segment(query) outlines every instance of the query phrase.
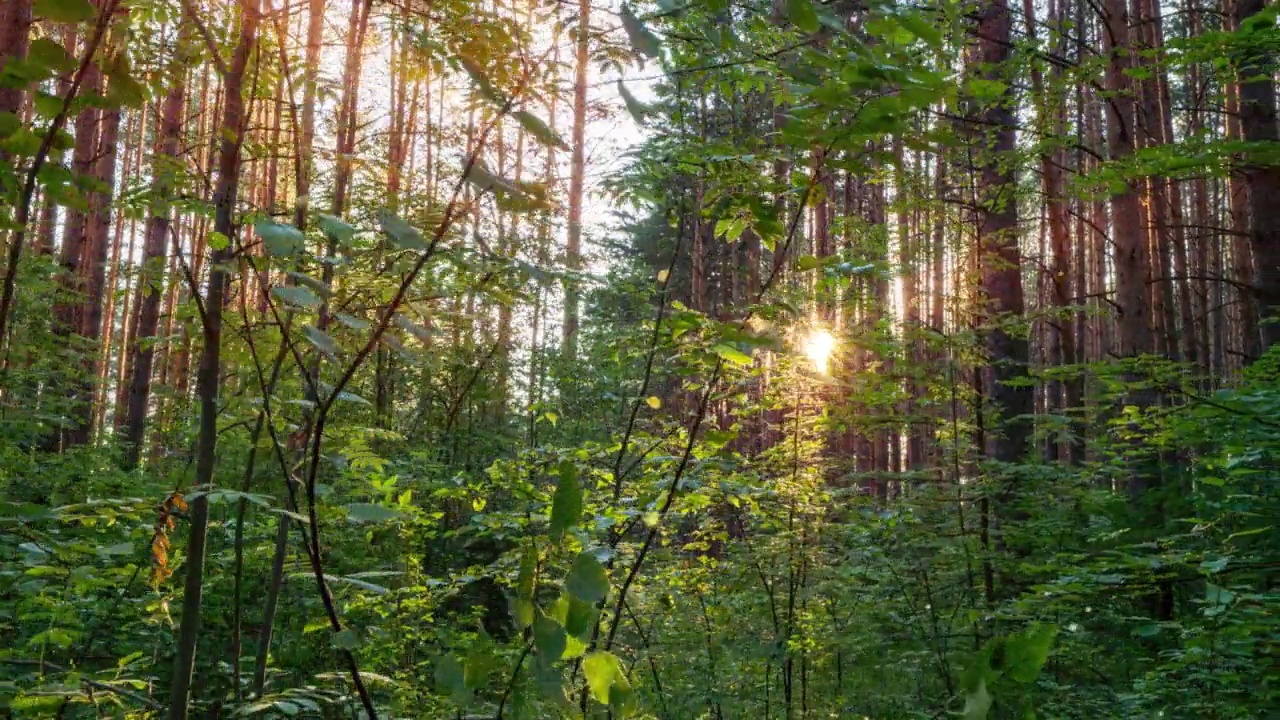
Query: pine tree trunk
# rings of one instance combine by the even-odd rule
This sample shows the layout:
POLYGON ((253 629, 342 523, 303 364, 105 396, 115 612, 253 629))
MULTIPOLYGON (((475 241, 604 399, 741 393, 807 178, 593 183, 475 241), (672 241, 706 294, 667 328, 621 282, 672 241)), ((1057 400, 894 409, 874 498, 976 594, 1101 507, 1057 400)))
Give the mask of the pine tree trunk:
MULTIPOLYGON (((159 120, 158 140, 152 162, 153 184, 155 195, 147 225, 134 312, 134 329, 130 346, 128 393, 124 414, 125 468, 137 467, 143 449, 156 348, 152 340, 157 334, 161 299, 166 287, 165 273, 170 239, 171 216, 170 197, 181 139, 186 90, 186 71, 180 67, 173 70, 172 83, 165 96, 159 120)), ((178 42, 181 46, 186 39, 180 35, 178 42)))
MULTIPOLYGON (((29 37, 32 20, 31 0, 5 0, 0 8, 0 48, 4 49, 0 56, 0 72, 10 60, 19 61, 26 57, 29 44, 29 37)), ((24 92, 21 88, 0 87, 0 113, 11 113, 18 114, 22 106, 24 92)))
MULTIPOLYGON (((991 364, 986 382, 989 395, 1003 417, 1002 430, 989 433, 989 455, 1000 462, 1016 462, 1023 456, 1030 431, 1026 418, 1032 411, 1032 389, 1017 382, 1026 376, 1029 359, 1027 339, 1008 332, 1006 321, 1024 315, 1021 254, 1019 248, 1016 185, 1009 161, 1015 151, 1014 96, 1011 84, 999 102, 991 104, 982 111, 978 132, 986 136, 978 153, 978 231, 981 296, 986 337, 985 343, 991 364)), ((995 81, 1004 77, 1010 56, 1011 17, 1005 0, 994 0, 982 6, 978 21, 979 46, 977 56, 984 77, 995 81)))
MULTIPOLYGON (((1273 163, 1245 162, 1244 171, 1249 193, 1250 226, 1249 235, 1253 258, 1258 317, 1264 321, 1261 327, 1262 349, 1280 343, 1280 287, 1280 166, 1273 163)), ((1268 3, 1264 0, 1235 0, 1235 17, 1241 28, 1246 44, 1239 68, 1240 123, 1245 141, 1253 142, 1275 142, 1280 139, 1277 123, 1276 96, 1273 78, 1275 71, 1274 58, 1268 57, 1264 49, 1264 33, 1274 33, 1274 24, 1269 21, 1252 28, 1249 20, 1262 11, 1268 3)))
MULTIPOLYGON (((589 62, 590 0, 579 0, 577 29, 574 38, 576 50, 570 172, 566 244, 566 268, 571 274, 581 270, 582 211, 584 199, 585 165, 585 139, 587 88, 589 62)), ((577 357, 577 337, 580 320, 579 316, 580 292, 577 278, 570 277, 565 284, 565 298, 562 354, 570 360, 577 357)))
MULTIPOLYGON (((1113 192, 1110 202, 1112 219, 1112 245, 1114 254, 1116 287, 1115 300, 1118 316, 1118 338, 1121 354, 1130 356, 1153 352, 1154 347, 1149 308, 1148 278, 1150 266, 1142 219, 1139 191, 1132 182, 1117 180, 1115 184, 1121 187, 1113 192)), ((1107 87, 1111 94, 1105 101, 1107 120, 1107 143, 1110 160, 1121 163, 1134 153, 1135 112, 1132 80, 1126 72, 1132 67, 1133 45, 1130 40, 1129 15, 1126 0, 1104 0, 1103 45, 1109 57, 1106 72, 1107 87)))
MULTIPOLYGON (((229 238, 234 237, 233 214, 237 198, 241 149, 245 127, 244 94, 244 75, 256 37, 258 18, 257 0, 241 0, 240 38, 224 82, 225 98, 221 125, 217 180, 213 201, 215 212, 214 230, 229 238)), ((227 245, 214 250, 210 258, 208 287, 202 320, 203 347, 198 375, 198 395, 200 414, 194 485, 197 489, 206 488, 213 479, 216 457, 218 409, 217 404, 220 383, 222 318, 227 278, 225 264, 231 256, 232 248, 227 245)), ((190 502, 190 529, 182 608, 175 662, 171 681, 168 720, 185 720, 189 715, 189 693, 200 631, 206 540, 209 517, 208 495, 203 495, 190 502)))

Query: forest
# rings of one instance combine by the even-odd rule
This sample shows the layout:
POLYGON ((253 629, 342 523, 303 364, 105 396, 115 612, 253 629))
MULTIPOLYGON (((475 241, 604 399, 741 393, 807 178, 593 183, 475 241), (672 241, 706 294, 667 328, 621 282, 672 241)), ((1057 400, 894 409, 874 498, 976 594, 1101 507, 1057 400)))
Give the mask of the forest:
POLYGON ((181 0, 0 0, 0 718, 533 720, 1260 719, 1280 717, 1280 25, 1280 3, 1263 0, 181 0))

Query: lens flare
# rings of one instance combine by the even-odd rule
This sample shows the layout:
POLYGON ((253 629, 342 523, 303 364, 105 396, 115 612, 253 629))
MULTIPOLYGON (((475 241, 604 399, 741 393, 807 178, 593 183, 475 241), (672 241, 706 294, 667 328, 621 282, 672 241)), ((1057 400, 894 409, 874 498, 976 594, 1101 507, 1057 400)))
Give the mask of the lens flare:
POLYGON ((804 352, 818 372, 824 375, 829 374, 830 359, 836 347, 836 339, 827 329, 817 328, 810 331, 806 337, 803 344, 804 352))

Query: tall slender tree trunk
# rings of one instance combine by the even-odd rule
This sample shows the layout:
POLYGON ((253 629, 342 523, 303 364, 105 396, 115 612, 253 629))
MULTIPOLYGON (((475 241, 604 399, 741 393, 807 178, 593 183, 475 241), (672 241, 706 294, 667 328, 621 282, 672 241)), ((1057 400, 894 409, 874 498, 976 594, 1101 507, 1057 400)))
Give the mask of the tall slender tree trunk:
MULTIPOLYGON (((241 0, 239 41, 223 84, 225 93, 220 139, 217 182, 213 199, 215 214, 214 230, 229 238, 234 237, 233 214, 237 196, 244 123, 244 76, 256 38, 259 15, 257 0, 241 0)), ((207 487, 213 479, 216 456, 218 407, 217 402, 220 383, 222 318, 227 277, 225 266, 233 250, 227 245, 213 250, 209 265, 209 277, 202 321, 204 342, 197 380, 200 420, 196 451, 195 488, 207 487)), ((190 501, 190 536, 177 650, 171 683, 168 716, 169 720, 185 720, 189 715, 188 699, 200 631, 206 538, 209 518, 208 496, 204 495, 190 501)))
MULTIPOLYGON (((183 125, 186 89, 186 69, 176 66, 172 71, 171 85, 165 96, 159 118, 158 137, 152 163, 154 197, 147 226, 135 304, 133 340, 128 350, 130 355, 128 393, 124 414, 125 467, 130 468, 138 466, 143 447, 152 383, 152 373, 156 348, 153 340, 158 326, 161 299, 166 287, 166 270, 172 211, 170 202, 183 125)), ((178 45, 183 46, 186 31, 179 35, 178 45)), ((188 28, 188 19, 184 17, 182 27, 188 28)))
MULTIPOLYGON (((1002 462, 1015 462, 1023 456, 1030 431, 1026 416, 1032 412, 1033 394, 1031 388, 1018 381, 1026 377, 1029 358, 1028 340, 1009 331, 1006 321, 1024 314, 1021 255, 1019 246, 1016 186, 1010 161, 1015 149, 1014 96, 1011 85, 1002 98, 984 109, 979 132, 987 135, 979 152, 978 205, 978 244, 981 294, 980 302, 984 304, 986 347, 992 364, 988 372, 989 394, 1004 419, 1002 431, 988 433, 991 457, 1002 462)), ((977 57, 984 78, 996 80, 1005 76, 1010 55, 1011 16, 1005 0, 994 0, 983 5, 978 20, 979 43, 977 57)))
MULTIPOLYGON (((1250 162, 1245 163, 1244 171, 1249 193, 1250 226, 1249 237, 1253 256, 1255 289, 1261 328, 1262 348, 1268 348, 1280 342, 1280 167, 1274 163, 1250 162)), ((1279 138, 1274 77, 1276 71, 1275 59, 1266 53, 1265 34, 1276 32, 1272 22, 1250 23, 1268 4, 1265 0, 1235 0, 1235 17, 1245 42, 1239 68, 1240 123, 1244 139, 1250 142, 1276 142, 1279 138)))
MULTIPOLYGON (((1121 180, 1122 188, 1113 192, 1110 202, 1112 219, 1112 245, 1114 254, 1116 291, 1115 304, 1118 314, 1118 339, 1122 355, 1140 355, 1154 350, 1148 289, 1149 263, 1148 248, 1142 223, 1142 208, 1136 183, 1121 180)), ((1132 82, 1128 72, 1133 66, 1133 45, 1130 40, 1129 14, 1126 0, 1103 0, 1103 46, 1109 56, 1106 72, 1107 85, 1111 95, 1104 101, 1107 118, 1107 143, 1110 159, 1117 163, 1124 161, 1134 153, 1135 109, 1132 82)))
MULTIPOLYGON (((571 133, 571 154, 566 245, 566 268, 571 274, 581 271, 582 212, 584 197, 585 165, 585 136, 588 74, 589 64, 590 0, 579 0, 578 26, 575 35, 575 73, 573 115, 571 133)), ((577 340, 580 318, 580 292, 578 279, 570 276, 565 286, 565 302, 563 332, 563 354, 569 360, 577 357, 577 340)))
MULTIPOLYGON (((3 7, 0 7, 0 48, 4 49, 0 56, 0 71, 11 61, 20 61, 26 57, 29 44, 29 37, 32 20, 31 0, 4 0, 3 7)), ((0 87, 0 113, 11 113, 18 114, 22 106, 24 92, 21 88, 0 87)))

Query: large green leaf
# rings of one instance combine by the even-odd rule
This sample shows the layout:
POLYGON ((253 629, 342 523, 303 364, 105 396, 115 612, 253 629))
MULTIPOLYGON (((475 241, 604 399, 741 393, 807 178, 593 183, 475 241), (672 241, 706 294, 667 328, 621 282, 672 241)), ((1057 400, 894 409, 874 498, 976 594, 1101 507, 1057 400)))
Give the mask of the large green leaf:
POLYGON ((541 119, 526 111, 522 110, 512 113, 522 127, 544 144, 566 150, 570 149, 568 145, 559 134, 552 129, 541 119))
POLYGON ((597 616, 596 607, 593 603, 582 600, 575 596, 570 595, 564 623, 565 631, 572 637, 583 638, 587 636, 594 625, 597 616))
POLYGON ((620 13, 624 29, 634 50, 644 57, 655 58, 659 57, 661 46, 657 38, 634 13, 629 4, 623 3, 620 13))
POLYGON ((295 227, 268 220, 260 220, 254 224, 256 233, 261 237, 265 248, 270 255, 282 257, 299 254, 305 250, 305 235, 295 227))
POLYGON ((323 301, 316 293, 307 287, 297 286, 278 286, 272 289, 272 294, 278 299, 287 304, 298 307, 311 308, 322 306, 323 301))
POLYGON ((336 357, 339 351, 339 347, 336 341, 330 336, 313 325, 307 325, 304 329, 304 334, 308 340, 323 353, 330 357, 336 357))
POLYGON ((398 216, 387 210, 378 212, 378 220, 380 227, 397 247, 408 250, 427 250, 427 244, 422 234, 415 228, 398 216))
POLYGON ((537 610, 533 624, 533 637, 534 645, 540 657, 547 663, 553 662, 561 658, 565 650, 567 640, 565 628, 554 619, 544 614, 541 610, 537 610))
POLYGON ((356 233, 355 228, 335 216, 322 213, 317 213, 317 223, 326 236, 341 245, 350 245, 356 233))
POLYGON ((594 554, 588 551, 584 551, 577 556, 565 580, 565 588, 570 594, 587 603, 597 603, 607 595, 609 583, 606 571, 596 558, 594 554))
POLYGON ((619 659, 611 653, 604 651, 598 651, 587 654, 583 661, 583 669, 592 697, 602 704, 611 704, 612 694, 615 688, 629 690, 629 683, 626 678, 622 665, 619 659))
POLYGON ((1004 664, 1007 675, 1021 683, 1030 683, 1036 680, 1048 658, 1053 641, 1057 633, 1057 626, 1050 624, 1034 623, 1025 630, 1006 639, 1004 664))
POLYGON ((365 503, 352 503, 347 505, 348 519, 358 523, 381 522, 398 518, 401 514, 393 509, 380 505, 365 503))
POLYGON ((583 507, 583 491, 578 478, 576 466, 568 461, 561 463, 558 470, 558 480, 550 512, 550 537, 557 542, 567 530, 579 521, 583 507))
MULTIPOLYGON (((60 23, 76 23, 93 18, 95 14, 93 5, 87 0, 35 0, 32 6, 32 10, 35 16, 43 18, 60 23)), ((6 4, 15 0, 5 0, 6 4)))
POLYGON ((724 343, 720 343, 712 346, 712 351, 725 360, 740 365, 750 365, 752 362, 751 356, 728 344, 724 343))
POLYGON ((538 556, 537 548, 532 544, 528 544, 522 554, 520 567, 518 573, 512 614, 518 626, 522 629, 531 625, 534 620, 535 608, 534 603, 535 579, 538 556))
POLYGON ((455 704, 464 706, 471 696, 471 692, 466 685, 464 667, 451 655, 446 655, 438 658, 435 664, 434 677, 437 689, 442 693, 449 695, 455 704))
POLYGON ((651 108, 638 100, 627 88, 620 78, 617 82, 617 87, 619 94, 623 100, 627 110, 636 122, 642 123, 651 111, 651 108))
POLYGON ((818 13, 810 0, 786 0, 785 12, 789 20, 799 29, 807 33, 813 33, 819 31, 821 23, 818 13))

